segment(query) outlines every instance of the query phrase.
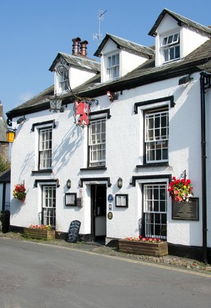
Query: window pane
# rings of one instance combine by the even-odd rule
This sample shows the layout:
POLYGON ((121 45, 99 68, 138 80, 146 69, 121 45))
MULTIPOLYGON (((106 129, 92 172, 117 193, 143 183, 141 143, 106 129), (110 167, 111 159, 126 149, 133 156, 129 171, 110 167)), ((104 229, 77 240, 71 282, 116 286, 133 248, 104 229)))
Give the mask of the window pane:
POLYGON ((164 49, 164 58, 165 62, 169 60, 168 56, 169 52, 169 49, 164 49))
POLYGON ((175 49, 175 58, 179 58, 180 56, 180 46, 176 46, 175 49))
POLYGON ((168 44, 172 43, 173 39, 173 36, 171 34, 168 38, 168 44))

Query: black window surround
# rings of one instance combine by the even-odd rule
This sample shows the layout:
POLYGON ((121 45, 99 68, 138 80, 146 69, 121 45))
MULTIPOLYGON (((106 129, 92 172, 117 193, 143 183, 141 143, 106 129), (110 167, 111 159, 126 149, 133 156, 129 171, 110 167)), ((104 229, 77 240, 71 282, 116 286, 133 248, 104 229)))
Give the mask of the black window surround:
POLYGON ((136 102, 134 105, 134 113, 137 114, 138 114, 139 107, 145 106, 153 104, 157 104, 167 102, 169 101, 170 102, 170 106, 172 109, 175 105, 174 98, 174 96, 166 96, 168 97, 163 97, 156 99, 139 102, 136 102))
POLYGON ((144 168, 159 167, 169 167, 169 163, 167 162, 158 162, 154 163, 145 163, 142 165, 136 165, 137 170, 138 169, 140 168, 144 168))
POLYGON ((99 182, 106 182, 108 183, 108 187, 111 187, 110 177, 99 177, 93 178, 94 177, 90 178, 82 178, 81 177, 79 186, 82 188, 83 187, 83 183, 86 182, 94 183, 99 182))
POLYGON ((61 186, 59 184, 59 180, 57 179, 36 179, 34 182, 34 187, 37 187, 39 183, 40 184, 42 185, 47 184, 55 184, 56 186, 57 187, 61 186))
POLYGON ((95 112, 90 112, 89 115, 90 120, 92 120, 92 117, 99 115, 108 118, 106 119, 110 119, 111 118, 110 109, 103 109, 105 110, 93 111, 95 112))
POLYGON ((169 183, 171 181, 172 177, 172 175, 170 174, 162 174, 158 175, 153 175, 137 176, 132 176, 132 180, 130 184, 131 185, 135 187, 136 186, 136 182, 140 180, 142 181, 147 180, 159 180, 168 179, 169 183))
POLYGON ((51 169, 41 169, 39 170, 34 170, 30 173, 33 175, 41 174, 46 173, 51 173, 54 171, 51 169))
POLYGON ((103 166, 98 166, 100 167, 94 167, 80 168, 80 171, 88 171, 92 170, 95 171, 100 170, 98 171, 103 170, 107 170, 107 167, 103 166))
POLYGON ((36 126, 40 127, 38 126, 42 127, 40 126, 50 125, 54 128, 56 128, 56 125, 55 120, 50 120, 48 121, 39 122, 32 124, 31 132, 32 130, 33 132, 36 126))

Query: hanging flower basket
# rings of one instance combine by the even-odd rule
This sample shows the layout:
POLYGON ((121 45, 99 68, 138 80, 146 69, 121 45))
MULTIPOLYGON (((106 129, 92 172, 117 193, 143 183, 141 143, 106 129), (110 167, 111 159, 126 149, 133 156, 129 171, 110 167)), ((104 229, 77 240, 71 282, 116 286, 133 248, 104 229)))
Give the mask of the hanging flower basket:
POLYGON ((13 194, 14 198, 15 198, 21 201, 24 201, 26 197, 26 189, 24 184, 16 184, 14 190, 13 189, 13 194))
POLYGON ((163 256, 168 255, 168 245, 166 241, 163 241, 159 239, 153 238, 147 238, 140 236, 139 238, 131 237, 124 239, 119 240, 119 251, 127 253, 135 254, 140 255, 146 255, 159 257, 163 256))
POLYGON ((189 198, 193 196, 192 189, 192 184, 190 179, 182 178, 178 179, 175 177, 173 177, 173 178, 169 185, 168 190, 169 193, 172 198, 173 201, 180 202, 189 202, 189 198))

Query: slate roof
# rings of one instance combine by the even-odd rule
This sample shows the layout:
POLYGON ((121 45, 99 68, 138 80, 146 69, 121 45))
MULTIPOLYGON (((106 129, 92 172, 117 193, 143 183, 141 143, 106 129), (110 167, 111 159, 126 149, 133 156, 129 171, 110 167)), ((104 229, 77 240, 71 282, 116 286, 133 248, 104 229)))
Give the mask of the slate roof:
MULTIPOLYGON (((179 76, 186 74, 190 74, 198 71, 205 70, 211 73, 211 40, 210 39, 183 59, 166 64, 159 67, 155 67, 155 63, 153 58, 148 60, 143 64, 126 75, 114 81, 103 83, 100 82, 100 74, 96 75, 85 83, 74 89, 74 92, 80 97, 94 97, 105 94, 107 90, 114 91, 118 91, 137 87, 146 84, 179 76)), ((32 99, 10 111, 6 114, 9 118, 50 108, 49 107, 49 96, 53 95, 53 85, 32 99)), ((71 102, 74 100, 72 93, 68 93, 62 96, 64 103, 71 102)))
POLYGON ((101 52, 108 40, 110 39, 115 43, 117 44, 118 48, 123 49, 124 49, 133 53, 138 54, 147 58, 150 58, 154 56, 154 51, 152 48, 141 45, 136 43, 119 37, 111 34, 106 34, 106 35, 99 46, 94 55, 96 56, 100 56, 101 54, 101 52))
MULTIPOLYGON (((113 81, 102 83, 100 82, 99 63, 93 60, 79 56, 72 56, 62 53, 58 54, 51 67, 51 70, 60 56, 61 57, 70 64, 74 65, 82 66, 89 63, 89 68, 96 68, 96 75, 78 87, 74 89, 74 93, 70 92, 65 94, 61 97, 63 104, 71 103, 75 99, 75 95, 81 97, 96 97, 104 94, 108 91, 119 91, 134 88, 142 85, 183 75, 201 71, 206 71, 211 73, 211 38, 183 59, 171 62, 155 68, 154 55, 154 51, 153 47, 145 47, 140 45, 120 38, 111 34, 107 34, 95 54, 100 54, 101 51, 108 39, 112 39, 119 47, 136 51, 139 53, 144 53, 148 59, 141 65, 126 75, 113 81)), ((19 106, 13 109, 7 113, 8 118, 11 118, 47 109, 50 107, 49 99, 54 95, 54 86, 52 85, 36 96, 19 106)), ((196 23, 191 20, 164 8, 151 30, 149 34, 153 35, 165 14, 169 14, 179 22, 203 32, 209 35, 211 34, 211 29, 196 23)))
POLYGON ((150 59, 123 77, 117 80, 109 82, 102 84, 95 84, 92 88, 81 90, 81 96, 92 96, 102 95, 106 90, 117 91, 125 89, 134 88, 138 86, 157 81, 168 79, 172 77, 180 76, 186 74, 190 74, 194 72, 200 71, 203 67, 207 67, 211 66, 211 40, 209 40, 202 45, 183 59, 176 61, 157 67, 155 67, 154 59, 150 59))
POLYGON ((100 63, 93 59, 83 56, 70 55, 68 54, 59 52, 49 69, 51 71, 53 71, 56 64, 60 58, 62 58, 69 64, 75 67, 76 67, 97 73, 98 72, 100 72, 100 63))
POLYGON ((157 19, 155 23, 151 29, 148 34, 152 36, 156 36, 156 32, 157 28, 166 14, 170 15, 173 18, 177 21, 180 26, 184 25, 197 31, 207 35, 210 37, 211 37, 211 28, 208 27, 195 22, 190 19, 185 17, 170 10, 166 9, 164 9, 160 14, 157 19))
POLYGON ((33 110, 35 113, 36 109, 36 108, 40 108, 40 106, 43 106, 43 109, 45 109, 49 108, 49 96, 52 96, 54 93, 54 85, 52 85, 41 92, 37 95, 33 97, 33 98, 18 106, 13 109, 7 113, 7 117, 8 115, 9 119, 11 114, 23 115, 22 110, 33 110))

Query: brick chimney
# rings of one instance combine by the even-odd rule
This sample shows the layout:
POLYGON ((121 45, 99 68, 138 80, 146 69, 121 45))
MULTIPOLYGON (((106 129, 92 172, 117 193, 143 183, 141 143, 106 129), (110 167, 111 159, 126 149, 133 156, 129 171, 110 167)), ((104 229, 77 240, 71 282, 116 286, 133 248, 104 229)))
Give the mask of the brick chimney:
POLYGON ((80 55, 80 42, 81 40, 78 36, 77 38, 73 38, 72 41, 73 42, 72 49, 72 55, 80 55))
POLYGON ((82 56, 86 57, 87 55, 87 47, 88 41, 84 40, 85 41, 81 41, 80 44, 80 52, 81 56, 82 56))

